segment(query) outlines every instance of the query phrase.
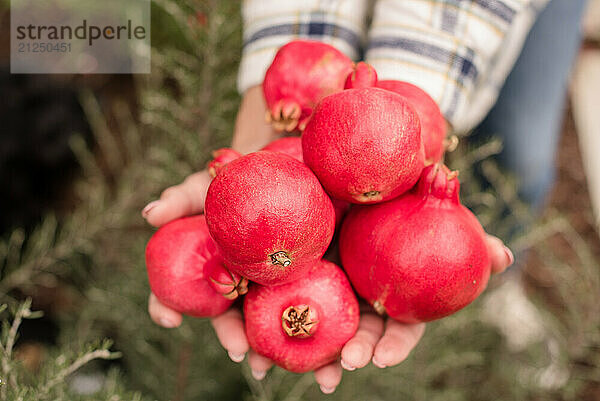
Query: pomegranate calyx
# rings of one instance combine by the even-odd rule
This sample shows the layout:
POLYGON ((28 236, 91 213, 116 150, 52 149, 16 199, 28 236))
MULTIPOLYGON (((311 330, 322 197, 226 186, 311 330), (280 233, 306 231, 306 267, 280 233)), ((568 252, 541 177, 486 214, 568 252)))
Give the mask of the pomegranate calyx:
POLYGON ((227 299, 232 300, 236 299, 238 296, 246 294, 248 291, 248 279, 233 273, 220 264, 213 267, 213 269, 209 276, 209 282, 215 291, 227 299))
POLYGON ((292 261, 288 255, 285 251, 279 251, 269 255, 272 264, 275 265, 280 265, 284 267, 287 267, 291 265, 292 261))
POLYGON ((377 82, 377 74, 374 68, 370 65, 362 61, 354 65, 353 71, 347 76, 345 83, 345 89, 353 89, 370 87, 374 87, 377 82))
POLYGON ((459 196, 460 184, 457 178, 459 174, 459 171, 452 171, 446 166, 444 164, 436 163, 436 164, 425 167, 421 175, 416 191, 425 197, 432 196, 441 200, 449 200, 455 203, 459 203, 459 196))
POLYGON ((213 160, 209 161, 207 165, 209 175, 213 178, 217 177, 216 176, 223 168, 226 165, 230 162, 242 156, 240 153, 230 148, 222 148, 216 150, 212 152, 213 160))
POLYGON ((282 318, 282 328, 287 335, 291 337, 306 338, 312 336, 316 330, 318 322, 315 309, 307 305, 298 305, 296 306, 290 306, 283 311, 282 318))
POLYGON ((386 310, 384 306, 380 301, 377 300, 373 302, 373 307, 378 314, 382 316, 385 316, 386 314, 386 310))
POLYGON ((365 192, 360 194, 354 195, 354 199, 358 201, 360 203, 372 203, 381 201, 383 197, 382 196, 380 191, 373 190, 371 191, 365 192))
POLYGON ((297 127, 302 113, 302 108, 297 102, 290 100, 280 100, 269 110, 267 111, 265 116, 266 122, 271 124, 276 131, 280 132, 284 131, 291 132, 297 127))

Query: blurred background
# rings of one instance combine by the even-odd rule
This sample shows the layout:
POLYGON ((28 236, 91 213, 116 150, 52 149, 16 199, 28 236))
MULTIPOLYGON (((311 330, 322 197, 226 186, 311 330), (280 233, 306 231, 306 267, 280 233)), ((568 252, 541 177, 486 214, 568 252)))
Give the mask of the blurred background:
POLYGON ((370 367, 346 373, 334 395, 322 396, 311 374, 297 376, 275 367, 261 383, 253 380, 246 363, 232 363, 218 343, 208 320, 186 318, 180 329, 170 330, 153 325, 147 313, 148 284, 144 264, 144 248, 153 231, 140 216, 140 209, 167 187, 205 166, 213 149, 228 146, 239 101, 235 81, 241 49, 240 1, 152 0, 152 73, 148 75, 11 75, 9 71, 9 1, 0 1, 0 301, 2 309, 0 400, 319 400, 600 400, 600 243, 592 205, 600 203, 593 181, 600 137, 597 109, 600 104, 600 0, 591 0, 585 23, 585 38, 569 95, 557 163, 558 179, 544 212, 527 232, 513 228, 534 218, 516 196, 515 180, 503 172, 493 159, 503 146, 497 139, 475 146, 464 139, 448 159, 450 167, 461 171, 463 202, 477 214, 488 231, 506 239, 521 259, 522 275, 516 281, 512 272, 493 278, 485 294, 459 314, 428 325, 424 338, 404 364, 384 370, 370 367))

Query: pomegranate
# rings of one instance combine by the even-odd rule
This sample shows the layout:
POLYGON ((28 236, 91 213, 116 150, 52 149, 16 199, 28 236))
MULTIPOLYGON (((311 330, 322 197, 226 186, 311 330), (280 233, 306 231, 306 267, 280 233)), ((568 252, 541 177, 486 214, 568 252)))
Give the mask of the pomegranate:
POLYGON ((242 156, 242 154, 230 148, 222 148, 216 150, 212 152, 213 160, 210 161, 207 166, 209 175, 214 178, 222 168, 226 164, 242 156))
POLYGON ((377 74, 375 69, 370 65, 366 63, 361 61, 355 66, 353 71, 347 77, 345 85, 345 89, 353 89, 361 88, 372 87, 376 86, 377 82, 377 74))
POLYGON ((424 146, 425 158, 430 162, 436 162, 440 161, 444 152, 444 140, 446 136, 447 126, 444 118, 436 102, 424 91, 418 87, 407 82, 392 80, 377 81, 377 87, 392 91, 404 97, 413 107, 418 114, 421 125, 421 132, 424 146))
POLYGON ((247 291, 247 280, 229 272, 223 265, 223 260, 209 234, 204 216, 200 215, 175 220, 161 227, 151 238, 146 247, 146 264, 151 290, 162 303, 179 312, 196 317, 210 317, 219 315, 229 308, 234 298, 247 291))
POLYGON ((456 172, 450 172, 445 166, 436 164, 425 168, 418 184, 413 191, 391 201, 372 206, 359 206, 352 209, 343 224, 340 236, 340 252, 342 263, 358 294, 371 303, 378 312, 387 314, 396 320, 407 323, 430 321, 452 314, 472 302, 486 287, 490 273, 490 260, 487 250, 483 229, 473 214, 459 202, 459 183, 456 172))
MULTIPOLYGON (((303 163, 301 137, 293 136, 295 137, 285 137, 274 140, 263 148, 261 150, 273 151, 286 154, 303 163)), ((209 172, 213 178, 224 165, 242 155, 230 148, 223 148, 213 152, 214 160, 209 163, 209 172)), ((335 211, 336 223, 336 228, 338 227, 349 208, 348 202, 335 199, 331 199, 335 211)))
POLYGON ((418 117, 416 113, 405 99, 395 93, 377 88, 361 88, 347 90, 325 97, 317 106, 302 136, 302 141, 304 161, 315 173, 326 190, 332 197, 354 203, 375 203, 396 197, 408 190, 416 183, 424 166, 424 157, 418 117))
POLYGON ((263 84, 263 90, 268 109, 267 120, 271 122, 276 130, 291 132, 297 128, 302 131, 308 120, 316 103, 325 96, 343 90, 346 78, 353 68, 353 62, 340 51, 329 45, 318 41, 296 40, 281 47, 277 53, 271 65, 266 72, 263 84))
MULTIPOLYGON (((272 142, 263 148, 263 150, 267 150, 284 153, 289 155, 302 162, 303 162, 302 147, 301 137, 285 137, 283 138, 277 139, 272 142)), ((336 223, 336 228, 339 226, 350 206, 348 202, 332 198, 332 203, 335 211, 336 223)))
POLYGON ((294 280, 306 273, 314 263, 322 257, 332 238, 335 222, 335 214, 331 201, 314 175, 306 165, 285 154, 266 151, 260 151, 239 158, 227 164, 213 180, 209 187, 205 204, 206 219, 210 233, 220 249, 227 267, 235 273, 264 285, 277 285, 294 280))
POLYGON ((262 150, 278 152, 286 154, 303 163, 302 149, 301 138, 296 136, 292 137, 285 137, 277 139, 265 146, 262 150))
POLYGON ((250 346, 258 353, 272 360, 279 366, 290 371, 299 373, 311 371, 334 361, 339 357, 342 347, 357 331, 359 319, 359 306, 349 282, 341 269, 333 263, 323 260, 315 263, 314 268, 298 280, 288 284, 272 287, 252 286, 244 300, 244 310, 246 333, 250 346))

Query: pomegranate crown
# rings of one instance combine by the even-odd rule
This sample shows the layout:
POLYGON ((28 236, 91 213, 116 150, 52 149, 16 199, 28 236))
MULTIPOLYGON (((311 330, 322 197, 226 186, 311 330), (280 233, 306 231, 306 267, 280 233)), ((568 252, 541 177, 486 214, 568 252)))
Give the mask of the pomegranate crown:
POLYGON ((316 332, 318 325, 318 314, 316 309, 306 304, 301 304, 299 305, 291 305, 284 310, 281 318, 283 331, 290 337, 305 338, 311 337, 316 332))
POLYGON ((246 294, 248 290, 248 280, 245 278, 237 274, 232 272, 224 266, 220 258, 216 258, 212 262, 208 269, 208 275, 209 283, 215 292, 220 294, 227 299, 232 300, 237 298, 238 296, 246 294))
POLYGON ((370 65, 362 61, 355 65, 354 66, 353 71, 349 74, 345 82, 345 89, 353 89, 369 87, 374 87, 378 81, 376 70, 370 65))
POLYGON ((424 196, 433 196, 442 200, 448 199, 455 203, 459 203, 460 184, 458 179, 459 171, 451 171, 448 167, 441 163, 437 163, 426 167, 422 172, 416 188, 416 192, 424 196))
POLYGON ((222 148, 216 150, 212 152, 213 160, 209 161, 207 165, 208 171, 211 177, 214 178, 222 169, 225 165, 234 160, 242 156, 240 153, 230 148, 222 148))

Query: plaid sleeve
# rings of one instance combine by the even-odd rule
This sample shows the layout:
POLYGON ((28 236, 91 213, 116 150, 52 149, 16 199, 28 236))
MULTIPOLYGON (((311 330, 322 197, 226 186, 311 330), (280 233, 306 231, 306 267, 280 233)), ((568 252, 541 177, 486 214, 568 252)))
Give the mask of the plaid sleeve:
POLYGON ((359 49, 364 37, 368 1, 364 0, 244 0, 242 7, 242 12, 244 23, 244 36, 243 53, 238 75, 238 90, 242 93, 250 87, 262 83, 266 71, 279 47, 297 38, 320 40, 335 47, 353 59, 358 59, 359 49))
POLYGON ((499 90, 517 58, 524 40, 540 9, 546 4, 547 0, 379 0, 375 9, 365 59, 376 68, 380 79, 395 79, 411 82, 429 93, 438 103, 446 118, 457 131, 465 131, 472 128, 483 119, 496 100, 499 90))

